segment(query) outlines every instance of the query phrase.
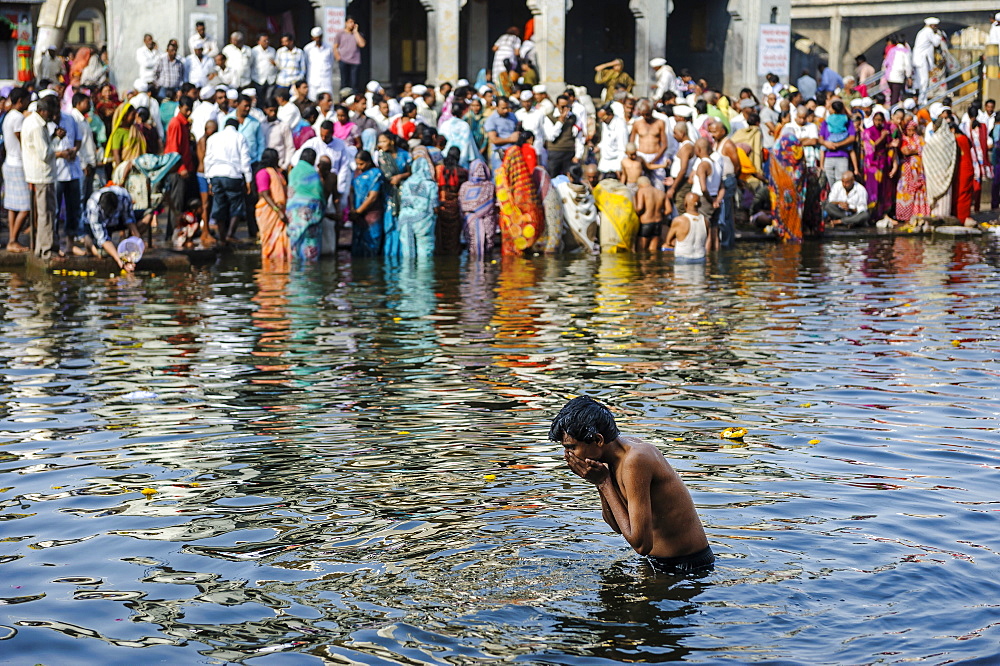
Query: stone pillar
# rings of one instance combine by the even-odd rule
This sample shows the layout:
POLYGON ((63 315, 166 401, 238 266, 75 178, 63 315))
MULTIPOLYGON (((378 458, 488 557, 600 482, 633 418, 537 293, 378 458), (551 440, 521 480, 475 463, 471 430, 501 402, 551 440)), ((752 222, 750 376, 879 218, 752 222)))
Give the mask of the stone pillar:
POLYGON ((727 80, 728 90, 737 90, 743 87, 747 87, 755 91, 760 89, 762 78, 758 76, 757 68, 758 60, 759 27, 762 22, 762 14, 761 7, 764 0, 745 0, 743 8, 742 20, 743 36, 743 67, 736 75, 736 80, 730 84, 727 80))
POLYGON ((469 13, 464 68, 464 77, 474 82, 479 69, 490 67, 491 60, 488 54, 491 46, 488 22, 488 6, 486 0, 468 0, 464 10, 469 13))
POLYGON ((427 53, 426 82, 433 83, 437 83, 439 43, 438 32, 438 12, 434 10, 433 3, 437 0, 420 0, 427 13, 427 53))
POLYGON ((68 18, 65 14, 68 9, 61 0, 46 0, 40 10, 34 30, 33 65, 36 70, 42 56, 50 45, 55 45, 60 52, 63 41, 66 27, 65 22, 68 18))
POLYGON ((437 70, 436 77, 432 80, 436 83, 447 81, 454 85, 459 76, 459 66, 460 52, 459 48, 461 0, 437 0, 435 11, 430 15, 436 15, 436 32, 432 33, 428 28, 429 50, 433 49, 436 53, 436 60, 437 70))
POLYGON ((371 26, 367 37, 370 62, 370 71, 372 79, 380 82, 384 85, 389 84, 391 75, 390 68, 390 13, 389 0, 371 0, 371 26))
POLYGON ((541 81, 549 88, 550 95, 554 98, 553 92, 560 92, 565 87, 565 19, 569 8, 565 0, 528 0, 527 5, 534 16, 534 38, 541 81))
POLYGON ((843 48, 843 19, 841 14, 840 7, 836 5, 832 7, 830 18, 830 28, 828 58, 828 65, 840 74, 842 72, 843 48))
POLYGON ((668 0, 630 0, 629 6, 635 19, 635 40, 634 77, 636 84, 635 95, 651 95, 655 87, 649 62, 653 58, 666 56, 666 42, 667 18, 672 9, 672 3, 668 0))

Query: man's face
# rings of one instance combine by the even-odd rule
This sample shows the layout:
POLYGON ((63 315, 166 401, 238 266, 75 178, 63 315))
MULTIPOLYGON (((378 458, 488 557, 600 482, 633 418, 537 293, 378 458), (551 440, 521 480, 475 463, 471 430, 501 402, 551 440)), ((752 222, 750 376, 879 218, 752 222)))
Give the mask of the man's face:
POLYGON ((352 18, 348 18, 345 22, 345 30, 352 33, 356 26, 356 22, 352 18))
POLYGON ((323 94, 321 99, 317 102, 319 107, 323 113, 327 113, 332 105, 332 97, 326 94, 323 94))
POLYGON ((564 433, 562 440, 562 444, 565 451, 581 459, 599 460, 603 451, 600 444, 603 444, 603 438, 599 433, 595 437, 595 441, 590 443, 577 440, 568 434, 564 433))
POLYGON ((290 50, 293 46, 292 40, 287 37, 283 36, 280 41, 282 46, 290 50))
POLYGON ((332 130, 321 127, 320 132, 320 136, 321 140, 325 143, 329 143, 331 141, 333 134, 332 130))
POLYGON ((219 53, 214 58, 216 66, 220 68, 225 68, 226 58, 223 54, 219 53))
POLYGON ((995 109, 995 104, 992 102, 987 102, 984 106, 984 111, 988 114, 992 115, 994 113, 995 109))
POLYGON ((598 116, 601 121, 609 125, 613 118, 613 114, 609 113, 603 109, 598 112, 598 116))
POLYGON ((170 44, 167 48, 166 52, 170 60, 172 60, 176 57, 177 49, 176 45, 170 44))
POLYGON ((248 116, 251 106, 250 102, 247 100, 243 100, 238 103, 237 108, 237 113, 242 117, 248 116))
POLYGON ((353 109, 357 114, 364 114, 366 110, 367 106, 367 100, 364 96, 360 96, 355 102, 353 109))
POLYGON ((145 35, 144 38, 144 43, 146 47, 152 49, 153 39, 151 35, 145 35))
POLYGON ((845 190, 850 191, 854 184, 855 180, 853 173, 846 171, 842 176, 841 182, 845 190))
POLYGON ((772 93, 768 95, 767 100, 767 104, 768 106, 773 108, 775 103, 777 99, 776 95, 772 93))
POLYGON ((225 92, 220 90, 216 92, 215 97, 216 104, 221 108, 228 108, 228 101, 225 92))
POLYGON ((307 83, 304 83, 295 89, 300 98, 304 98, 308 97, 308 93, 309 87, 307 83))
POLYGON ((200 24, 196 26, 196 31, 199 36, 203 38, 205 37, 206 32, 204 24, 200 24))
POLYGON ((91 102, 89 98, 82 100, 80 104, 76 107, 81 113, 85 115, 90 113, 92 106, 91 102))
POLYGON ((557 110, 560 114, 564 111, 568 109, 570 105, 568 101, 564 99, 559 99, 561 100, 557 100, 557 110))
POLYGON ((266 35, 261 35, 259 38, 258 43, 263 49, 267 49, 269 46, 269 37, 266 35))
POLYGON ((808 112, 803 112, 799 113, 796 113, 796 121, 797 125, 802 126, 806 124, 808 116, 808 112))
POLYGON ((277 116, 277 106, 266 106, 263 110, 267 119, 274 120, 277 116))
POLYGON ((178 107, 178 113, 185 118, 189 118, 192 112, 191 106, 184 106, 182 107, 178 107))
POLYGON ((496 111, 500 116, 505 117, 508 115, 510 110, 509 103, 505 100, 500 100, 497 104, 496 111))

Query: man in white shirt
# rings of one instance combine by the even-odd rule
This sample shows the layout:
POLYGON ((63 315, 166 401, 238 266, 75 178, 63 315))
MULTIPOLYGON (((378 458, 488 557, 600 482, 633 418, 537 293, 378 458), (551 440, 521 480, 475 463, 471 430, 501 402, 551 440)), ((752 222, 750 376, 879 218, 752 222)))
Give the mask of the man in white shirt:
POLYGON ((155 77, 155 67, 160 58, 161 54, 156 45, 151 34, 146 33, 143 38, 144 42, 143 46, 139 47, 136 52, 136 58, 139 70, 138 79, 147 83, 152 83, 155 77))
MULTIPOLYGON (((217 93, 216 89, 213 85, 209 85, 202 88, 199 94, 200 100, 193 108, 192 114, 189 119, 192 134, 197 142, 205 135, 205 127, 208 121, 217 121, 219 116, 219 108, 214 101, 217 93)), ((224 91, 221 98, 225 99, 224 91)))
POLYGON ((27 220, 31 207, 31 195, 25 177, 21 149, 21 135, 24 118, 23 113, 30 101, 30 95, 26 89, 17 87, 11 90, 9 97, 10 108, 3 120, 2 129, 3 140, 6 151, 6 157, 2 165, 2 170, 4 181, 4 192, 3 203, 8 212, 8 227, 10 231, 9 241, 6 247, 8 252, 23 253, 30 249, 17 242, 20 232, 27 220))
POLYGON ((69 112, 76 123, 80 144, 78 156, 79 162, 83 175, 82 192, 81 201, 87 201, 92 193, 93 185, 93 176, 97 163, 96 144, 92 129, 86 117, 93 107, 89 96, 79 92, 74 94, 72 101, 73 107, 69 112))
POLYGON ((319 113, 316 121, 313 125, 314 131, 319 134, 322 123, 326 121, 335 122, 337 119, 332 95, 328 93, 321 93, 317 98, 316 103, 316 107, 319 113))
POLYGON ((55 234, 55 224, 58 211, 56 199, 55 170, 55 158, 68 156, 58 146, 66 134, 63 128, 57 126, 53 133, 47 123, 56 121, 59 111, 59 100, 53 93, 38 100, 35 112, 25 118, 21 130, 21 147, 25 181, 32 186, 35 210, 35 221, 34 252, 36 256, 45 259, 58 250, 55 234))
MULTIPOLYGON (((58 127, 62 129, 64 134, 57 147, 58 152, 55 167, 55 187, 57 208, 62 211, 65 233, 71 243, 74 238, 83 235, 80 226, 81 183, 83 174, 78 155, 82 142, 76 121, 71 112, 59 113, 58 127)), ((61 234, 57 229, 55 235, 55 243, 59 246, 61 234)))
POLYGON ((655 86, 652 96, 654 102, 658 102, 662 98, 663 94, 674 89, 676 80, 676 76, 672 67, 668 65, 665 59, 661 58, 655 58, 650 61, 650 67, 653 69, 655 78, 655 86))
POLYGON ((331 166, 331 171, 337 175, 337 189, 341 201, 346 201, 350 191, 353 178, 354 160, 357 151, 333 135, 333 123, 327 120, 321 127, 318 136, 313 137, 304 142, 292 157, 292 165, 297 164, 304 150, 311 149, 316 153, 317 161, 324 156, 330 160, 331 166))
POLYGON ((1000 12, 994 15, 994 20, 991 26, 986 43, 1000 45, 1000 12))
POLYGON ((944 45, 944 34, 938 28, 940 20, 935 17, 927 17, 924 22, 924 26, 916 35, 912 52, 913 64, 913 85, 919 92, 919 102, 923 105, 927 100, 927 90, 929 83, 929 73, 934 64, 934 50, 944 45))
POLYGON ((278 106, 277 115, 278 119, 286 124, 291 128, 295 128, 299 123, 302 118, 301 113, 297 105, 290 101, 290 94, 286 89, 279 87, 276 91, 274 97, 278 106))
POLYGON ((220 226, 220 237, 230 242, 235 241, 235 233, 240 221, 246 218, 246 195, 251 189, 252 170, 249 149, 246 139, 238 132, 240 122, 235 118, 227 119, 223 129, 208 137, 204 161, 205 175, 210 183, 210 194, 213 198, 212 217, 220 226))
POLYGON ((200 21, 195 24, 196 32, 189 39, 189 46, 194 52, 194 45, 196 40, 200 40, 202 44, 204 57, 212 59, 220 52, 217 40, 212 36, 207 34, 205 23, 200 21))
POLYGON ((250 48, 244 44, 244 34, 235 30, 230 37, 230 43, 223 48, 222 52, 226 57, 226 66, 233 71, 233 82, 231 86, 241 89, 251 85, 252 52, 250 48))
POLYGON ((321 27, 314 27, 311 32, 312 41, 305 47, 304 52, 306 57, 307 73, 306 79, 309 85, 309 98, 315 100, 319 94, 325 92, 333 94, 333 53, 331 48, 323 43, 323 32, 321 27))
POLYGON ((547 138, 546 125, 546 115, 543 110, 536 106, 533 92, 529 90, 524 90, 520 92, 521 108, 515 112, 515 116, 520 123, 523 130, 532 132, 534 138, 532 144, 538 156, 538 164, 544 167, 548 162, 545 144, 547 138))
POLYGON ((200 89, 209 83, 208 74, 214 71, 214 60, 204 54, 204 43, 197 37, 196 41, 192 41, 192 45, 193 53, 185 57, 184 61, 187 81, 200 89))
POLYGON ((841 180, 835 183, 832 187, 824 207, 824 211, 831 221, 831 226, 841 226, 849 228, 866 225, 870 219, 867 193, 864 187, 856 183, 854 173, 849 170, 843 173, 841 180))
POLYGON ((208 75, 209 83, 216 86, 224 86, 228 88, 237 88, 239 72, 228 66, 228 59, 225 53, 220 53, 215 56, 215 64, 212 70, 208 75))
POLYGON ((601 124, 601 138, 597 148, 599 155, 598 170, 603 174, 612 174, 607 177, 616 177, 621 168, 621 161, 625 154, 625 148, 628 142, 628 132, 626 123, 623 119, 615 115, 608 104, 597 110, 597 117, 601 124))
POLYGON ((251 78, 259 100, 265 100, 273 94, 273 88, 276 82, 278 69, 276 59, 276 50, 269 45, 269 36, 263 33, 259 35, 258 42, 251 51, 251 78))
POLYGON ((547 93, 547 86, 543 84, 534 85, 531 90, 533 94, 535 108, 539 109, 546 117, 555 112, 555 105, 549 97, 547 93))
POLYGON ((272 99, 264 101, 264 109, 265 119, 261 124, 265 137, 266 146, 277 151, 278 155, 278 164, 282 169, 289 170, 293 165, 292 160, 295 150, 293 138, 290 126, 278 118, 278 107, 276 102, 272 99))

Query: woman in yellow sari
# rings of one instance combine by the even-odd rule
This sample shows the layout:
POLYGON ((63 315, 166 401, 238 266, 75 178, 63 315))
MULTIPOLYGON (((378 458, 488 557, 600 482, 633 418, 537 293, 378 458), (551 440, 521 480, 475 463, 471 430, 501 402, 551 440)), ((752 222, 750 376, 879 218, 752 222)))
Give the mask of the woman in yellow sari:
POLYGON ((116 109, 112 122, 112 131, 107 144, 105 156, 106 161, 111 160, 116 168, 121 162, 134 159, 141 155, 146 153, 146 142, 141 130, 136 123, 137 111, 129 102, 125 102, 116 109))
POLYGON ((255 176, 257 188, 260 197, 256 205, 256 216, 261 242, 262 265, 265 270, 286 270, 292 256, 286 228, 285 206, 287 201, 286 182, 278 167, 278 152, 270 148, 263 151, 259 170, 255 176))
POLYGON ((602 252, 619 253, 632 251, 639 226, 639 221, 629 191, 625 185, 615 179, 606 179, 599 182, 593 192, 596 205, 601 214, 600 229, 600 243, 602 252))

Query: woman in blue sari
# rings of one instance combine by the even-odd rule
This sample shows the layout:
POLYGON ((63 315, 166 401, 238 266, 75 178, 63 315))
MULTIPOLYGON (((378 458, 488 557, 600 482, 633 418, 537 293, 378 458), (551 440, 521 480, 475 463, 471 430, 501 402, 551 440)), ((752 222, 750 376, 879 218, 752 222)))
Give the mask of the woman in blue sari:
POLYGON ((377 157, 378 166, 383 176, 382 190, 385 203, 383 221, 383 248, 385 257, 391 259, 401 256, 399 229, 397 223, 401 206, 399 187, 410 174, 411 157, 408 152, 398 146, 396 135, 384 131, 377 139, 378 150, 377 157))
POLYGON ((381 194, 383 178, 380 170, 376 168, 368 151, 363 150, 355 157, 358 167, 352 185, 352 203, 350 215, 352 223, 352 255, 356 257, 378 257, 382 254, 383 226, 382 199, 381 194))
POLYGON ((438 202, 438 187, 434 176, 433 163, 427 151, 421 146, 414 150, 414 157, 411 167, 411 174, 400 188, 402 206, 398 222, 401 252, 402 257, 418 257, 422 258, 434 256, 436 213, 438 202))
POLYGON ((288 199, 286 204, 287 230, 293 257, 301 261, 313 262, 318 260, 321 254, 322 226, 324 206, 322 181, 314 165, 316 158, 315 150, 308 148, 302 151, 299 161, 290 172, 288 184, 288 199))

